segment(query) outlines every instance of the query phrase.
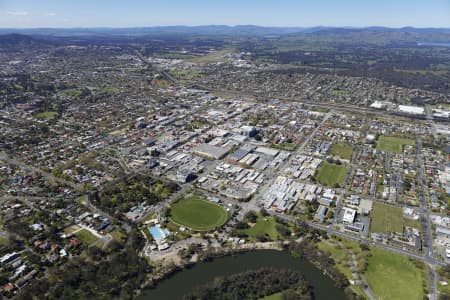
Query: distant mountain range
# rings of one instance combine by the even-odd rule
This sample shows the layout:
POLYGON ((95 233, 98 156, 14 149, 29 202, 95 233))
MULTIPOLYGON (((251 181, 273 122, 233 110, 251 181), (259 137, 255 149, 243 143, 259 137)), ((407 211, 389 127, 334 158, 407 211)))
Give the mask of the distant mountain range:
POLYGON ((103 36, 150 36, 173 35, 222 35, 227 36, 232 35, 255 36, 269 36, 274 35, 276 36, 300 33, 316 33, 318 32, 331 34, 365 31, 419 33, 417 34, 430 33, 450 33, 450 28, 422 28, 406 27, 400 28, 378 27, 366 27, 362 28, 344 27, 267 27, 251 25, 225 26, 227 25, 206 25, 204 26, 168 26, 146 27, 122 28, 110 28, 106 27, 90 28, 0 28, 0 34, 7 34, 16 33, 30 35, 38 35, 60 37, 103 36))
POLYGON ((15 33, 5 34, 0 33, 0 47, 3 48, 14 48, 19 47, 23 48, 28 47, 44 47, 49 46, 50 41, 45 40, 33 37, 28 35, 15 33))
POLYGON ((0 47, 4 48, 15 47, 51 47, 57 45, 64 45, 73 44, 84 45, 92 43, 111 44, 115 45, 156 40, 182 39, 187 40, 211 40, 220 41, 247 38, 255 38, 268 41, 283 41, 293 43, 311 43, 341 45, 349 45, 368 44, 382 46, 393 45, 412 46, 418 43, 450 43, 450 28, 417 28, 409 27, 399 28, 377 27, 356 28, 346 27, 312 27, 308 28, 296 27, 263 27, 250 25, 232 26, 216 25, 218 26, 170 26, 126 28, 54 28, 12 29, 0 28, 0 47))

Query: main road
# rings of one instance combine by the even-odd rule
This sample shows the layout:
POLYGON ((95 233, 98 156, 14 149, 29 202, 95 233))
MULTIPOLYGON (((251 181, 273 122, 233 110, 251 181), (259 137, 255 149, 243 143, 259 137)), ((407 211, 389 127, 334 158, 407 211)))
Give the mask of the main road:
MULTIPOLYGON (((367 244, 398 254, 410 257, 419 260, 423 261, 433 266, 442 266, 446 265, 444 262, 428 256, 417 253, 412 252, 399 248, 365 238, 348 233, 333 229, 329 225, 327 226, 316 223, 310 221, 306 221, 305 224, 309 225, 308 226, 318 230, 327 232, 329 235, 333 235, 341 237, 352 240, 358 242, 367 244)), ((293 223, 300 221, 296 217, 279 213, 273 211, 269 211, 269 214, 280 218, 289 222, 295 222, 293 223)))
MULTIPOLYGON (((368 114, 377 115, 383 117, 391 116, 412 119, 417 122, 420 122, 424 124, 428 123, 426 116, 416 116, 396 113, 395 111, 381 111, 366 107, 358 106, 350 104, 342 103, 324 102, 304 99, 300 100, 297 98, 281 96, 272 96, 271 98, 288 102, 294 102, 301 103, 318 107, 326 109, 332 109, 336 111, 340 111, 364 114, 368 114)), ((221 89, 214 87, 204 86, 200 84, 195 84, 195 83, 191 85, 211 92, 229 96, 237 97, 254 98, 269 98, 268 96, 260 95, 247 92, 232 90, 225 89, 221 89)), ((446 123, 446 124, 450 123, 450 120, 445 120, 435 120, 435 122, 446 123)))
POLYGON ((10 164, 18 166, 26 170, 35 172, 41 174, 44 178, 67 185, 71 187, 75 190, 79 192, 83 191, 83 190, 82 186, 73 182, 65 180, 61 178, 57 177, 52 174, 42 170, 29 164, 19 161, 2 151, 0 151, 0 160, 3 160, 10 164))
MULTIPOLYGON (((425 253, 425 258, 430 261, 430 260, 434 259, 433 250, 433 240, 432 229, 430 219, 430 213, 425 195, 423 163, 421 151, 421 143, 418 132, 416 127, 415 137, 416 149, 417 177, 419 185, 420 191, 421 207, 424 213, 423 222, 424 243, 425 253)), ((437 299, 437 278, 435 270, 435 266, 430 264, 431 271, 430 274, 432 293, 431 298, 432 300, 437 299)))
MULTIPOLYGON (((301 153, 320 129, 323 125, 332 115, 332 113, 327 113, 320 123, 316 127, 293 153, 282 163, 278 166, 277 170, 267 177, 264 184, 259 188, 257 193, 252 197, 251 202, 262 201, 266 194, 267 190, 273 183, 282 170, 294 160, 296 155, 301 153)), ((252 203, 255 205, 247 205, 244 207, 255 207, 257 203, 252 203)), ((244 215, 248 211, 244 211, 240 214, 244 215)))

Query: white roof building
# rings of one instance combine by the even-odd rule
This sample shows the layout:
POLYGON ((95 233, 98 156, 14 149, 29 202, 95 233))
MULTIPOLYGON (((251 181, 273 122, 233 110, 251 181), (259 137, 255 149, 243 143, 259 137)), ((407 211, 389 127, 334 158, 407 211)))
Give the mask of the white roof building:
POLYGON ((346 223, 350 223, 350 224, 354 222, 356 215, 356 210, 346 207, 344 207, 344 211, 343 222, 346 223))
POLYGON ((386 105, 384 104, 380 101, 376 101, 374 102, 369 106, 372 108, 381 109, 385 107, 386 105))
POLYGON ((398 111, 404 113, 416 115, 423 115, 425 112, 424 107, 412 106, 403 105, 399 105, 398 107, 398 111))

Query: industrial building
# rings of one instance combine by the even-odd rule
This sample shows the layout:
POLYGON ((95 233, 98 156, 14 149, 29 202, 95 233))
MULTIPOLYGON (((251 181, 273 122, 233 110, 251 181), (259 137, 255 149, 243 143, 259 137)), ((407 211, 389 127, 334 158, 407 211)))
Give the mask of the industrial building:
POLYGON ((208 144, 200 144, 194 148, 193 151, 195 154, 209 158, 214 159, 220 159, 224 157, 231 149, 231 147, 224 147, 216 146, 208 144))
POLYGON ((425 113, 424 107, 413 106, 403 105, 399 105, 398 108, 398 112, 401 113, 416 115, 424 115, 425 113))

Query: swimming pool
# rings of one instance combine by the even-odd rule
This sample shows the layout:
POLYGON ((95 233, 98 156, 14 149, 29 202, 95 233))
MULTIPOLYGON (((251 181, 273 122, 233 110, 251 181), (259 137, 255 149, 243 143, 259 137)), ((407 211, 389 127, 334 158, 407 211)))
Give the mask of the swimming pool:
POLYGON ((160 227, 156 226, 150 226, 152 227, 148 227, 149 232, 152 236, 155 241, 160 241, 166 238, 171 233, 166 229, 161 229, 160 227))

